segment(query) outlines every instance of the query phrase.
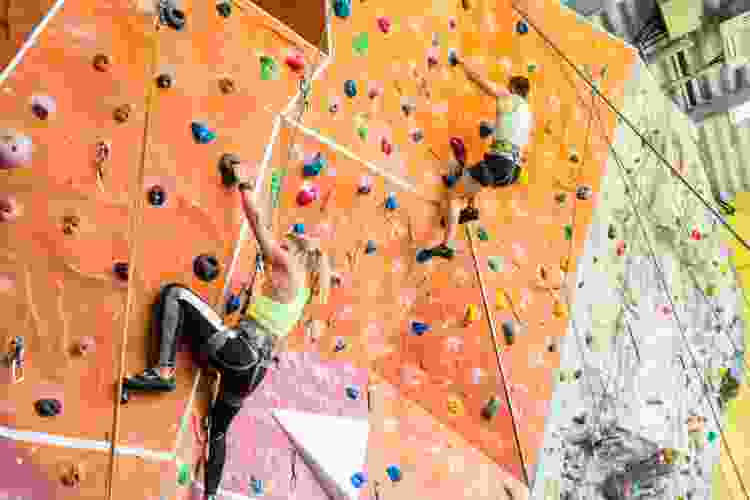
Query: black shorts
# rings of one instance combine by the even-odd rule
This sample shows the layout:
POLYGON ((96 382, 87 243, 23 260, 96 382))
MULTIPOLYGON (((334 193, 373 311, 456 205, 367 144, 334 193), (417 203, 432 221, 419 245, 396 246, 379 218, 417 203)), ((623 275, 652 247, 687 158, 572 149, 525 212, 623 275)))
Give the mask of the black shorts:
POLYGON ((484 187, 503 187, 513 184, 519 180, 521 168, 514 160, 503 155, 499 155, 490 153, 486 153, 483 160, 468 169, 470 176, 484 187))

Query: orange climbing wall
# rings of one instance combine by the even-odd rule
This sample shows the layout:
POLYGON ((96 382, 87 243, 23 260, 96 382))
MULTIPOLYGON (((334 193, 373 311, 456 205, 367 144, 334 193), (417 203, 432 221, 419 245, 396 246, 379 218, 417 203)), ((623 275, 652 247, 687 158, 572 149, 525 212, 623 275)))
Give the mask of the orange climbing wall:
MULTIPOLYGON (((537 266, 545 266, 553 286, 561 284, 563 261, 571 262, 566 271, 574 274, 596 200, 575 201, 575 186, 585 184, 598 191, 607 152, 606 144, 588 136, 586 110, 578 101, 578 93, 590 100, 591 91, 534 30, 521 37, 514 30, 519 17, 508 2, 477 2, 468 13, 452 2, 355 3, 350 19, 333 18, 334 61, 314 86, 311 111, 304 115, 304 124, 387 172, 411 182, 416 194, 400 192, 396 186, 373 190, 369 204, 383 204, 388 190, 395 190, 401 206, 392 217, 412 224, 414 241, 381 229, 382 212, 366 220, 357 215, 361 205, 333 205, 329 218, 341 220, 332 239, 339 255, 373 238, 381 249, 373 256, 364 256, 356 277, 362 290, 384 290, 383 297, 359 299, 374 315, 364 324, 364 332, 383 332, 385 349, 366 344, 373 371, 399 391, 399 397, 419 405, 438 423, 445 426, 518 478, 522 477, 506 408, 489 424, 478 415, 492 393, 503 397, 490 335, 483 316, 468 328, 461 324, 468 304, 482 305, 469 248, 462 234, 453 262, 437 260, 419 267, 414 264, 416 250, 435 244, 441 238, 435 203, 444 195, 439 176, 446 172, 450 136, 461 137, 468 146, 470 163, 479 160, 486 147, 478 135, 479 120, 493 120, 494 101, 479 95, 460 70, 446 65, 448 49, 453 47, 502 84, 513 74, 527 75, 532 83, 531 105, 536 120, 524 165, 528 183, 481 195, 478 203, 483 219, 471 229, 484 228, 491 238, 485 243, 474 237, 492 308, 498 291, 506 291, 524 326, 512 348, 504 348, 502 356, 529 474, 533 472, 559 357, 548 348, 565 333, 566 320, 552 315, 557 293, 537 286, 537 266), (410 321, 430 323, 432 331, 420 337, 410 335, 410 321), (381 34, 376 20, 386 15, 393 25, 390 34, 381 34), (353 99, 344 94, 344 81, 355 80, 358 92, 353 99), (405 99, 416 104, 416 112, 407 118, 400 108, 405 99), (499 256, 502 270, 491 273, 486 259, 499 256), (439 55, 439 65, 428 69, 427 59, 430 49, 439 55), (380 149, 383 137, 395 147, 390 157, 380 149), (416 128, 424 132, 424 141, 416 144, 409 136, 416 128), (373 85, 383 90, 374 100, 368 94, 373 85), (581 160, 574 164, 567 159, 574 149, 581 160), (566 239, 565 225, 573 227, 572 239, 566 239), (555 199, 560 192, 568 195, 562 204, 555 199), (330 104, 339 104, 336 114, 329 111, 330 104), (456 21, 455 31, 448 25, 452 16, 456 21)), ((531 9, 531 21, 586 73, 602 76, 602 61, 608 61, 599 89, 617 105, 622 101, 622 82, 635 58, 633 51, 579 20, 553 2, 537 2, 531 9)), ((335 197, 351 182, 340 179, 349 162, 338 155, 331 160, 337 171, 335 182, 323 175, 319 181, 323 199, 332 182, 336 183, 335 197)), ((319 217, 318 205, 292 210, 289 201, 279 229, 286 230, 292 222, 319 217)), ((401 460, 401 468, 420 469, 416 453, 424 446, 412 442, 400 456, 381 457, 386 463, 401 460)), ((392 435, 409 444, 417 430, 409 425, 392 435)), ((596 103, 611 135, 616 118, 596 103)), ((493 311, 497 325, 514 317, 508 309, 493 311)), ((295 197, 300 179, 287 182, 284 196, 295 197)), ((384 476, 377 465, 371 463, 371 477, 384 476)), ((363 172, 361 167, 350 172, 355 178, 363 172)), ((299 172, 301 160, 289 163, 299 172)), ((353 196, 353 185, 342 196, 353 196)), ((394 413, 403 412, 397 404, 394 413)))
MULTIPOLYGON (((31 136, 35 146, 32 163, 20 169, 0 172, 3 196, 16 197, 22 211, 16 221, 2 225, 2 310, 6 319, 2 350, 14 335, 23 334, 27 342, 26 381, 10 386, 5 368, 0 383, 0 421, 4 434, 27 430, 44 434, 33 439, 79 438, 104 443, 110 438, 123 330, 127 327, 126 372, 138 372, 154 359, 155 346, 150 334, 149 313, 159 287, 173 280, 191 286, 213 304, 219 306, 226 272, 239 232, 241 217, 237 195, 221 186, 217 163, 223 153, 236 153, 245 160, 242 176, 255 171, 271 132, 273 118, 298 90, 296 79, 280 61, 296 46, 312 61, 315 53, 281 24, 253 9, 236 7, 230 19, 219 18, 212 3, 183 1, 189 27, 181 33, 163 27, 155 36, 152 13, 134 8, 131 2, 67 2, 0 92, 1 126, 31 136), (223 273, 214 283, 204 284, 193 278, 192 259, 202 252, 217 256, 223 273), (111 141, 112 153, 102 185, 97 184, 94 162, 95 143, 100 140, 111 141), (62 400, 62 415, 45 420, 35 415, 33 401, 44 397, 62 400), (39 94, 53 97, 57 108, 45 122, 31 114, 31 97, 39 94), (257 65, 246 62, 262 53, 277 60, 280 72, 276 79, 263 80, 257 65), (191 137, 190 122, 203 122, 218 135, 212 144, 198 146, 191 137), (156 208, 146 204, 147 192, 156 183, 167 189, 167 205, 156 208), (95 337, 96 350, 84 359, 73 354, 78 341, 85 336, 95 337), (130 263, 130 283, 119 282, 111 272, 114 261, 130 263), (110 72, 95 72, 91 60, 100 52, 111 57, 110 72), (129 120, 119 125, 113 118, 113 109, 125 103, 134 107, 129 120), (166 72, 174 78, 173 89, 155 90, 155 77, 166 72), (73 215, 81 220, 73 235, 63 234, 63 217, 73 215), (218 79, 228 76, 235 80, 236 92, 222 96, 218 79), (141 160, 147 111, 150 115, 145 162, 141 160), (153 85, 154 93, 149 109, 147 97, 153 85)), ((166 396, 135 396, 120 412, 119 445, 165 453, 172 452, 196 371, 187 352, 179 354, 178 390, 166 396)), ((55 478, 58 466, 76 459, 65 448, 50 446, 36 468, 55 478)), ((102 497, 108 453, 88 450, 102 470, 84 480, 80 489, 102 497)), ((173 487, 175 478, 167 463, 157 464, 155 475, 173 487)), ((163 485, 139 473, 146 494, 157 497, 163 485)), ((121 459, 120 478, 133 477, 132 459, 121 459)))

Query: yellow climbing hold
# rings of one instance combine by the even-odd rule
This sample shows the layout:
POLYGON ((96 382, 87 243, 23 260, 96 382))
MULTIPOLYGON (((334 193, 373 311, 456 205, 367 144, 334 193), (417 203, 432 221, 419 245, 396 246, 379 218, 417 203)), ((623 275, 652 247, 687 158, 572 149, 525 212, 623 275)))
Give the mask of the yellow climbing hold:
POLYGON ((472 323, 476 321, 479 317, 479 312, 477 306, 471 303, 467 308, 465 316, 464 322, 467 326, 472 323))
POLYGON ((560 261, 560 270, 563 272, 568 272, 569 268, 569 261, 567 257, 562 257, 560 261))
POLYGON ((527 170, 522 168, 519 177, 519 184, 522 185, 528 185, 529 181, 528 171, 527 170))
POLYGON ((563 318, 567 317, 568 313, 567 307, 562 301, 555 299, 553 306, 553 315, 557 318, 563 319, 563 318))
POLYGON ((710 284, 706 286, 705 292, 708 297, 712 297, 716 295, 717 291, 717 287, 712 284, 710 284))
POLYGON ((506 293, 502 289, 498 289, 496 293, 496 309, 501 310, 505 310, 510 309, 510 304, 507 297, 506 293))
POLYGON ((455 396, 450 396, 447 401, 447 405, 448 411, 450 415, 455 417, 459 416, 463 416, 465 412, 465 408, 461 399, 455 396))

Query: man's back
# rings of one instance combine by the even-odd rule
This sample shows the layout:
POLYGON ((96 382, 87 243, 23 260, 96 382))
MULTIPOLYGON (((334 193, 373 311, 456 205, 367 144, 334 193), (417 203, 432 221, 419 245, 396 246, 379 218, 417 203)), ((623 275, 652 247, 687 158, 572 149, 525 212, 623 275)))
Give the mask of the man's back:
POLYGON ((503 98, 497 99, 497 104, 495 130, 494 137, 495 141, 507 141, 520 148, 524 147, 529 143, 532 120, 532 116, 527 101, 518 95, 512 93, 508 101, 511 111, 506 111, 505 103, 503 98))

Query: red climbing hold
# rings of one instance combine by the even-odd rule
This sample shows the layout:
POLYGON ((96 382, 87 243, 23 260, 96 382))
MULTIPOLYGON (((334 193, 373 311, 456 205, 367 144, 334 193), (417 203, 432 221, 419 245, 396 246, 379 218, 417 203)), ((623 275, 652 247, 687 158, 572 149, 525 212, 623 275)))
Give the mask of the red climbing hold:
POLYGON ((302 54, 298 53, 290 55, 286 57, 285 62, 289 68, 293 71, 297 72, 303 70, 305 67, 305 63, 302 54))
POLYGON ((319 188, 314 185, 305 185, 300 191, 297 196, 297 202, 300 206, 304 206, 308 205, 314 201, 319 198, 319 188))
POLYGON ((626 248, 626 243, 622 241, 618 243, 616 250, 617 256, 623 256, 625 252, 626 248))
POLYGON ((386 138, 382 138, 381 143, 381 148, 383 153, 387 155, 389 155, 392 153, 393 149, 392 145, 390 143, 386 138))
POLYGON ((377 22, 378 26, 381 32, 385 34, 389 33, 391 28, 391 24, 390 20, 386 17, 378 17, 377 22))
POLYGON ((693 229, 691 233, 691 238, 694 240, 698 241, 702 239, 702 235, 697 229, 693 229))

